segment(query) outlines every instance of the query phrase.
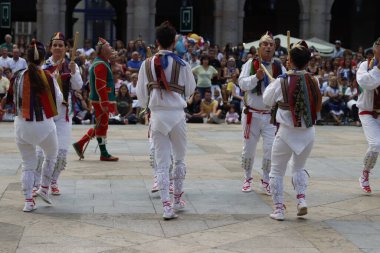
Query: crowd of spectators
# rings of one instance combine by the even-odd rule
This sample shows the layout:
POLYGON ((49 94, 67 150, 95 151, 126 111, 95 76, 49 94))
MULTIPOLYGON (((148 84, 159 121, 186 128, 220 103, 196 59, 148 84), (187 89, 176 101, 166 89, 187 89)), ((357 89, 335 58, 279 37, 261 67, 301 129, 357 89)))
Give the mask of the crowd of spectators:
MULTIPOLYGON (((186 115, 188 123, 239 124, 244 103, 244 92, 239 88, 238 79, 242 65, 250 59, 257 56, 257 49, 253 46, 246 52, 242 42, 235 46, 229 43, 222 47, 218 45, 212 45, 206 40, 202 45, 188 41, 186 52, 178 53, 182 59, 189 63, 197 83, 197 90, 187 101, 186 115)), ((318 78, 323 99, 323 108, 317 124, 323 124, 331 122, 337 125, 344 124, 360 125, 356 103, 358 95, 358 88, 355 78, 356 70, 361 61, 374 56, 370 49, 365 54, 362 46, 355 52, 341 49, 341 42, 337 40, 335 49, 332 57, 321 57, 319 53, 311 48, 312 57, 306 70, 318 78)), ((117 40, 114 47, 117 53, 110 61, 114 78, 117 101, 117 115, 110 115, 110 123, 121 124, 128 124, 145 123, 146 119, 143 113, 149 111, 141 107, 136 96, 136 87, 139 70, 143 61, 158 50, 154 45, 147 46, 143 40, 128 41, 127 47, 122 40, 117 40)), ((73 120, 73 124, 85 124, 94 123, 93 110, 88 96, 89 92, 88 78, 89 70, 96 56, 91 40, 85 40, 83 48, 77 49, 75 62, 78 64, 84 83, 83 89, 72 93, 73 103, 71 107, 73 120)), ((1 52, 0 63, 0 100, 4 97, 9 87, 9 80, 16 71, 28 67, 24 57, 25 43, 22 39, 17 43, 13 43, 11 35, 6 35, 4 43, 0 45, 1 52)), ((287 49, 282 46, 280 39, 275 39, 275 57, 279 58, 285 67, 287 67, 287 49)), ((3 120, 12 120, 12 105, 6 105, 2 103, 1 111, 3 120)), ((68 47, 67 60, 70 60, 72 40, 68 39, 67 43, 68 47)))

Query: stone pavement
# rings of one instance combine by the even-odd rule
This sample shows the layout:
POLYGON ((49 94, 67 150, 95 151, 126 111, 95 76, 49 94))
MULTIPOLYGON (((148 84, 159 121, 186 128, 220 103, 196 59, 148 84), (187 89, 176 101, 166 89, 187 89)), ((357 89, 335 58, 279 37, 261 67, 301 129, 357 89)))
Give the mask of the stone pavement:
MULTIPOLYGON (((311 178, 307 197, 310 213, 303 218, 297 218, 295 196, 288 171, 285 184, 287 209, 286 220, 282 222, 272 220, 267 216, 271 211, 271 199, 258 189, 262 148, 259 144, 254 174, 255 192, 241 193, 243 172, 240 166, 241 140, 241 126, 224 125, 189 125, 187 166, 188 170, 185 185, 185 199, 188 205, 177 220, 163 221, 159 195, 150 193, 152 182, 152 173, 149 162, 146 126, 111 126, 108 140, 111 153, 122 158, 116 163, 98 162, 98 153, 94 153, 95 140, 89 145, 84 161, 79 161, 71 148, 67 170, 63 172, 59 184, 63 195, 54 197, 54 206, 49 206, 37 198, 38 209, 33 213, 22 213, 23 201, 20 183, 20 158, 13 137, 13 124, 1 122, 0 127, 0 230, 0 252, 105 252, 109 253, 124 252, 140 253, 145 252, 163 253, 170 252, 183 253, 282 252, 380 252, 380 195, 379 164, 375 169, 371 179, 374 192, 372 196, 365 196, 359 188, 358 181, 363 155, 367 147, 361 128, 327 126, 317 127, 317 139, 307 166, 311 178)), ((79 138, 89 126, 73 126, 73 139, 79 138)))

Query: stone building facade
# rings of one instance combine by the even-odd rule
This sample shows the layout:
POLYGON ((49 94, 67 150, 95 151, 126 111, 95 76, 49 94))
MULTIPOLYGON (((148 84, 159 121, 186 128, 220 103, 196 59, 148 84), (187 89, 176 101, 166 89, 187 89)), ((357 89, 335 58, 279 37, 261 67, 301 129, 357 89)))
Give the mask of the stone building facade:
MULTIPOLYGON (((373 0, 257 0, 53 0, 37 0, 37 37, 46 42, 55 31, 65 31, 68 37, 72 36, 75 19, 73 13, 77 5, 82 1, 91 2, 107 1, 114 9, 115 16, 112 20, 115 27, 113 40, 120 39, 126 41, 140 37, 151 44, 154 40, 154 28, 161 22, 164 17, 172 17, 174 23, 178 29, 179 8, 183 5, 194 5, 194 22, 197 26, 196 33, 204 35, 213 42, 223 45, 229 42, 233 44, 243 41, 247 42, 258 38, 263 31, 273 27, 275 33, 286 33, 286 30, 291 30, 293 35, 303 38, 317 37, 324 40, 331 41, 340 36, 345 36, 345 38, 338 38, 352 47, 363 42, 355 40, 364 34, 363 29, 352 20, 361 9, 376 9, 379 1, 373 0), (340 22, 342 27, 335 27, 333 36, 330 31, 335 8, 337 18, 341 17, 339 12, 344 5, 351 6, 353 11, 347 18, 353 27, 353 32, 348 33, 340 22), (372 6, 366 8, 362 7, 372 1, 372 6), (160 12, 168 10, 164 15, 160 12), (267 15, 258 20, 261 15, 267 15), (287 21, 292 24, 287 27, 287 21)), ((369 31, 368 40, 378 36, 378 27, 375 23, 373 31, 369 31)), ((368 14, 363 14, 359 17, 366 18, 368 14)))

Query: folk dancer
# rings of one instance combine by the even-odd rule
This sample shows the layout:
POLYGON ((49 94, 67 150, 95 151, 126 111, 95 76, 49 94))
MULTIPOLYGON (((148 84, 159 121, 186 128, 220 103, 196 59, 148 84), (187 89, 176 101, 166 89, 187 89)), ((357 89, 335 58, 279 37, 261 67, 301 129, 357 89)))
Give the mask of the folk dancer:
POLYGON ((313 146, 315 135, 315 126, 317 115, 321 108, 321 96, 318 81, 309 73, 304 70, 310 59, 311 55, 306 43, 303 41, 294 46, 290 51, 290 63, 292 70, 283 75, 278 78, 268 86, 263 95, 263 99, 264 103, 271 106, 277 103, 278 107, 275 117, 279 127, 273 145, 271 159, 270 182, 270 187, 275 208, 270 217, 277 220, 284 220, 285 214, 285 208, 283 198, 283 183, 285 173, 288 165, 292 170, 292 179, 293 185, 297 194, 297 216, 307 215, 306 192, 308 181, 308 175, 305 169, 305 164, 313 146))
MULTIPOLYGON (((60 32, 56 32, 51 39, 50 46, 52 55, 46 61, 42 68, 53 74, 56 78, 64 98, 62 104, 58 105, 58 115, 53 118, 56 126, 58 141, 58 154, 56 164, 54 170, 50 187, 52 195, 60 195, 60 191, 57 183, 60 173, 65 169, 67 162, 67 155, 71 139, 72 123, 71 117, 69 117, 69 113, 71 110, 71 94, 73 90, 81 90, 83 83, 80 73, 79 68, 72 58, 70 63, 67 63, 65 56, 67 44, 66 46, 65 36, 60 32)), ((37 146, 38 166, 35 174, 34 193, 37 189, 41 179, 41 169, 43 158, 43 151, 37 146)))
POLYGON ((154 56, 144 61, 139 72, 137 88, 137 95, 143 106, 148 106, 152 112, 151 117, 151 128, 155 155, 156 169, 156 173, 160 190, 160 195, 164 210, 163 219, 172 219, 178 217, 174 210, 180 210, 185 207, 185 203, 182 199, 183 191, 183 184, 186 172, 185 159, 187 138, 186 127, 186 119, 184 109, 187 105, 185 99, 189 97, 194 92, 196 85, 190 66, 172 52, 175 42, 176 30, 167 22, 165 22, 156 29, 156 41, 159 46, 159 52, 154 56), (169 193, 169 171, 171 160, 171 151, 173 152, 174 164, 173 178, 174 184, 174 202, 172 205, 169 193))
POLYGON ((273 57, 275 50, 275 44, 272 36, 268 32, 260 38, 259 49, 259 57, 251 59, 244 64, 239 79, 239 86, 245 92, 244 101, 244 107, 242 116, 243 136, 242 167, 244 169, 245 177, 242 189, 243 193, 252 191, 252 172, 256 151, 257 144, 261 135, 263 139, 263 148, 264 152, 263 156, 262 165, 263 175, 261 181, 261 188, 266 194, 270 195, 269 178, 269 174, 271 166, 271 154, 272 146, 276 131, 276 127, 270 123, 271 115, 271 108, 263 103, 262 95, 271 81, 271 78, 275 78, 287 71, 281 64, 281 62, 273 57))
POLYGON ((25 198, 25 203, 23 211, 28 212, 35 210, 36 206, 32 194, 34 179, 34 172, 37 167, 36 145, 40 146, 44 153, 44 160, 42 164, 42 175, 40 188, 36 192, 46 203, 52 204, 48 193, 57 157, 58 147, 56 128, 53 117, 58 115, 57 105, 61 105, 63 98, 58 83, 49 71, 42 70, 41 66, 45 58, 45 48, 43 44, 36 40, 32 40, 27 51, 28 67, 15 73, 11 81, 11 85, 7 97, 7 101, 11 102, 13 100, 16 109, 15 126, 16 143, 22 158, 22 188, 25 198))
POLYGON ((367 141, 369 146, 365 155, 362 173, 359 179, 360 186, 365 193, 371 194, 372 192, 369 182, 369 175, 376 163, 380 149, 380 138, 379 134, 380 130, 380 117, 378 117, 380 110, 380 37, 373 43, 373 48, 374 58, 361 63, 357 72, 357 80, 359 87, 360 94, 358 98, 357 105, 359 109, 359 115, 367 141))
POLYGON ((119 157, 115 157, 108 153, 106 146, 107 132, 108 128, 109 112, 114 112, 116 103, 114 82, 109 62, 110 57, 114 54, 114 51, 108 42, 104 39, 99 37, 99 40, 96 47, 97 57, 94 61, 90 69, 90 75, 89 79, 90 87, 90 99, 95 110, 96 122, 95 127, 90 129, 79 141, 73 144, 75 150, 80 159, 84 158, 84 154, 85 148, 90 140, 95 136, 97 139, 101 153, 100 158, 101 161, 118 161, 119 157))

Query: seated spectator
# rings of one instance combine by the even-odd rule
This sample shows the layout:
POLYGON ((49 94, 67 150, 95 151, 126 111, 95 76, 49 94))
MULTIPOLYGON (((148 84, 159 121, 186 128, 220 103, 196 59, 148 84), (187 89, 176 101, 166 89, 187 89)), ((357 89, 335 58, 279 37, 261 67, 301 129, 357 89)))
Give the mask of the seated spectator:
POLYGON ((0 66, 0 102, 1 100, 6 94, 9 88, 10 83, 9 79, 4 76, 3 75, 3 71, 4 71, 3 67, 0 66))
POLYGON ((13 51, 13 56, 10 60, 8 64, 10 69, 12 70, 12 73, 14 73, 22 69, 28 68, 27 67, 27 65, 26 60, 20 57, 20 52, 18 48, 14 48, 13 51))
POLYGON ((8 49, 6 47, 2 47, 4 48, 1 48, 2 56, 1 54, 0 61, 0 67, 6 68, 10 68, 9 64, 11 59, 12 58, 8 57, 8 49))
POLYGON ((238 114, 235 110, 235 106, 233 105, 231 105, 229 109, 229 110, 226 115, 226 119, 225 119, 227 124, 238 124, 240 123, 239 119, 239 115, 238 114))
POLYGON ((192 96, 191 96, 187 102, 186 117, 188 123, 203 123, 203 118, 201 114, 201 96, 199 92, 197 91, 195 91, 192 96))
POLYGON ((335 77, 334 77, 330 79, 329 86, 326 90, 326 94, 329 98, 329 99, 327 103, 329 110, 330 115, 332 116, 335 121, 336 126, 341 124, 342 117, 344 114, 343 110, 344 108, 344 104, 343 97, 341 91, 338 86, 337 78, 335 77))
POLYGON ((212 99, 210 90, 206 90, 205 92, 205 96, 201 103, 201 113, 202 117, 206 119, 207 123, 213 123, 218 124, 223 122, 223 120, 221 120, 222 110, 218 109, 219 105, 217 101, 212 99))
POLYGON ((138 79, 138 75, 137 73, 133 73, 131 76, 131 83, 129 87, 128 88, 130 96, 133 100, 133 106, 135 115, 139 115, 139 114, 141 107, 141 106, 138 100, 136 92, 136 88, 138 79))
POLYGON ((133 110, 132 103, 133 105, 133 100, 130 96, 127 86, 123 83, 120 87, 119 92, 116 98, 117 106, 117 110, 121 118, 124 119, 124 123, 127 124, 136 124, 137 122, 137 118, 135 114, 134 115, 133 110))
POLYGON ((139 60, 139 53, 136 51, 135 50, 132 54, 132 59, 128 61, 127 66, 128 71, 132 72, 133 73, 138 73, 139 70, 141 66, 142 62, 142 61, 139 60))
POLYGON ((74 114, 72 120, 74 125, 75 124, 90 124, 92 119, 92 108, 91 103, 89 99, 87 90, 86 89, 82 89, 78 91, 74 91, 74 96, 73 101, 74 107, 73 105, 74 110, 74 114))
POLYGON ((360 127, 362 125, 361 124, 358 113, 358 107, 356 106, 358 97, 358 94, 357 83, 355 79, 354 81, 350 83, 348 88, 345 91, 346 101, 347 101, 346 105, 356 125, 356 126, 360 127))
POLYGON ((223 70, 224 74, 223 76, 227 79, 227 82, 230 82, 232 78, 232 75, 235 74, 238 76, 239 76, 239 70, 240 69, 236 68, 236 62, 234 58, 232 57, 230 57, 227 62, 226 65, 223 70))

